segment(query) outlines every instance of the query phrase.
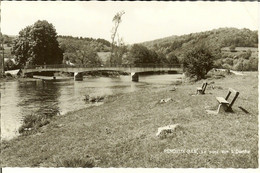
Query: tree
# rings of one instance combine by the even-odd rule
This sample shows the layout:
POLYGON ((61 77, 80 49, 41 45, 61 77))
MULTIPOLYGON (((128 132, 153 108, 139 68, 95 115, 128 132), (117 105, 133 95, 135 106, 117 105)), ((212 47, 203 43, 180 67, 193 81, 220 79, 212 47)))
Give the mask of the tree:
POLYGON ((152 50, 150 50, 150 52, 154 52, 153 55, 152 60, 153 58, 153 62, 159 64, 168 63, 168 61, 164 53, 160 52, 156 52, 152 50))
POLYGON ((172 52, 168 54, 167 59, 170 64, 179 64, 179 60, 178 59, 174 52, 172 52))
POLYGON ((241 57, 236 63, 235 65, 234 63, 233 69, 237 71, 243 71, 243 60, 241 57))
POLYGON ((126 59, 127 64, 144 65, 152 65, 164 63, 168 63, 168 61, 165 55, 160 51, 151 50, 144 46, 140 44, 134 44, 130 49, 128 53, 128 55, 126 59))
POLYGON ((209 50, 208 48, 203 45, 201 45, 189 50, 184 54, 183 65, 184 70, 188 76, 197 78, 197 80, 205 78, 205 76, 213 67, 213 56, 209 50))
POLYGON ((216 68, 223 68, 223 63, 221 59, 216 59, 218 60, 215 60, 213 65, 215 69, 216 68))
POLYGON ((231 66, 233 66, 233 59, 231 58, 227 58, 223 60, 223 62, 231 66))
POLYGON ((252 53, 252 52, 249 48, 244 55, 244 59, 248 59, 247 60, 251 57, 252 53))
POLYGON ((222 63, 222 68, 230 70, 232 67, 233 66, 228 65, 230 64, 225 63, 223 65, 222 63))
POLYGON ((96 51, 90 46, 89 45, 85 45, 84 48, 81 49, 76 51, 75 57, 75 62, 80 65, 89 66, 99 66, 101 65, 101 61, 98 56, 96 51))
POLYGON ((123 11, 120 12, 116 13, 116 14, 113 18, 112 23, 113 21, 114 25, 112 29, 111 40, 112 38, 111 49, 111 54, 110 61, 111 65, 113 63, 114 53, 114 49, 116 45, 115 44, 115 39, 118 29, 119 25, 122 21, 122 15, 126 13, 123 11))
POLYGON ((123 60, 123 58, 122 60, 123 56, 127 53, 127 47, 123 41, 122 37, 121 39, 118 40, 118 44, 119 42, 118 47, 117 45, 114 49, 113 62, 113 63, 118 64, 122 64, 123 60))
POLYGON ((1 56, 0 63, 0 76, 1 78, 2 74, 4 74, 4 45, 3 47, 4 38, 1 32, 0 33, 0 48, 1 52, 0 53, 1 53, 0 58, 1 56))
POLYGON ((19 33, 19 37, 16 39, 12 49, 12 54, 16 55, 15 56, 15 60, 18 64, 19 67, 23 67, 26 63, 26 62, 29 58, 31 53, 30 46, 30 34, 31 26, 27 26, 26 28, 22 29, 19 33))
POLYGON ((235 45, 231 45, 229 48, 230 50, 230 52, 236 52, 236 49, 235 51, 236 47, 235 45))
POLYGON ((7 70, 14 70, 16 67, 15 63, 10 59, 9 59, 5 62, 4 67, 5 65, 4 69, 7 70))
POLYGON ((131 64, 137 64, 135 65, 140 64, 138 65, 143 64, 152 63, 153 61, 151 57, 151 55, 148 49, 144 46, 138 44, 134 44, 131 48, 129 52, 128 58, 128 62, 131 64))
POLYGON ((14 54, 16 58, 15 58, 18 63, 20 67, 25 65, 27 61, 30 64, 34 65, 51 64, 58 64, 62 63, 63 55, 62 56, 62 51, 59 46, 59 44, 57 40, 57 34, 55 29, 53 25, 44 20, 42 21, 39 20, 32 25, 27 27, 23 29, 19 32, 19 37, 15 40, 12 53, 14 54))
POLYGON ((258 58, 256 58, 250 57, 249 62, 250 66, 250 70, 255 71, 259 70, 258 69, 258 58))

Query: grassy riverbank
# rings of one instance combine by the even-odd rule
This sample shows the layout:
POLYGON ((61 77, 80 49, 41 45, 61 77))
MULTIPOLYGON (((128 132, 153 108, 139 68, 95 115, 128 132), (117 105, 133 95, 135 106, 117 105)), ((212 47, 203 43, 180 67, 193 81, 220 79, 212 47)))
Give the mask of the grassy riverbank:
POLYGON ((26 136, 22 136, 7 142, 2 142, 1 149, 1 167, 7 167, 58 167, 68 166, 105 167, 176 167, 180 168, 215 167, 254 168, 258 167, 258 73, 252 73, 245 76, 239 76, 231 75, 221 79, 208 80, 215 83, 207 87, 206 95, 190 96, 196 92, 196 87, 201 86, 201 81, 194 84, 180 84, 175 91, 170 91, 173 87, 146 89, 131 93, 109 97, 103 105, 69 113, 64 116, 55 117, 47 126, 41 127, 38 133, 26 136), (225 96, 229 87, 241 92, 233 107, 235 113, 227 113, 215 115, 206 114, 205 107, 217 105, 215 96, 225 96), (163 139, 156 137, 155 135, 159 127, 177 123, 181 125, 175 134, 163 139), (163 104, 158 104, 159 100, 170 97, 174 100, 163 104), (184 151, 184 153, 175 153, 178 151, 184 151), (190 150, 196 150, 193 154, 190 150), (224 149, 226 153, 221 153, 224 149))

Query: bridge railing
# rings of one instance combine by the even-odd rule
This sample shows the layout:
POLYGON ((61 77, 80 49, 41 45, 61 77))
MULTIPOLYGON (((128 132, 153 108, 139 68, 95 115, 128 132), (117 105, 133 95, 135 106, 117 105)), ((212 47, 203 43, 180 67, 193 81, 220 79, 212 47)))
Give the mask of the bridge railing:
POLYGON ((75 65, 61 64, 43 65, 28 65, 24 68, 27 69, 45 69, 62 68, 121 68, 119 67, 126 68, 182 68, 182 65, 180 64, 161 64, 147 63, 143 64, 145 63, 140 64, 142 63, 138 64, 121 64, 101 65, 78 65, 80 64, 75 65))

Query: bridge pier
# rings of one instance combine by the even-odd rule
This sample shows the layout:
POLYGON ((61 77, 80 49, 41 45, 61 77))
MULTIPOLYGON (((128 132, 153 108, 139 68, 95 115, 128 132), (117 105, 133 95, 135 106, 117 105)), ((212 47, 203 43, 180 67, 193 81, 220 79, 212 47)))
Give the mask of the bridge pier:
POLYGON ((131 72, 132 81, 137 82, 139 81, 139 74, 134 72, 131 72))
POLYGON ((77 81, 83 81, 83 73, 81 72, 75 72, 74 75, 74 80, 77 81))

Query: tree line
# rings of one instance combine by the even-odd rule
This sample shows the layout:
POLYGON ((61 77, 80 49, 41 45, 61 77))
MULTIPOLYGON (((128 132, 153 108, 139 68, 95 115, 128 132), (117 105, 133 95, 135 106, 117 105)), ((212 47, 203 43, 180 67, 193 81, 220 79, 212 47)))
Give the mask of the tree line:
MULTIPOLYGON (((226 46, 230 46, 230 52, 237 46, 243 46, 256 47, 258 44, 258 36, 257 32, 246 29, 225 28, 204 32, 166 38, 140 44, 125 45, 122 38, 118 36, 117 41, 115 38, 117 29, 122 21, 123 12, 118 12, 112 20, 115 25, 112 31, 112 42, 102 39, 97 39, 80 37, 64 36, 58 36, 54 26, 45 20, 36 22, 32 25, 26 27, 19 32, 19 36, 12 41, 12 54, 15 58, 16 64, 16 68, 23 68, 27 65, 59 64, 90 65, 94 66, 107 65, 129 65, 162 64, 183 64, 184 70, 189 74, 198 78, 204 78, 208 71, 213 67, 226 68, 238 70, 257 70, 258 58, 252 56, 252 52, 247 51, 232 57, 223 53, 220 49, 226 46), (105 60, 97 55, 100 52, 106 52, 111 54, 105 60)), ((14 62, 10 60, 6 64, 7 69, 11 69, 14 62)), ((10 38, 6 42, 10 43, 10 38)))

